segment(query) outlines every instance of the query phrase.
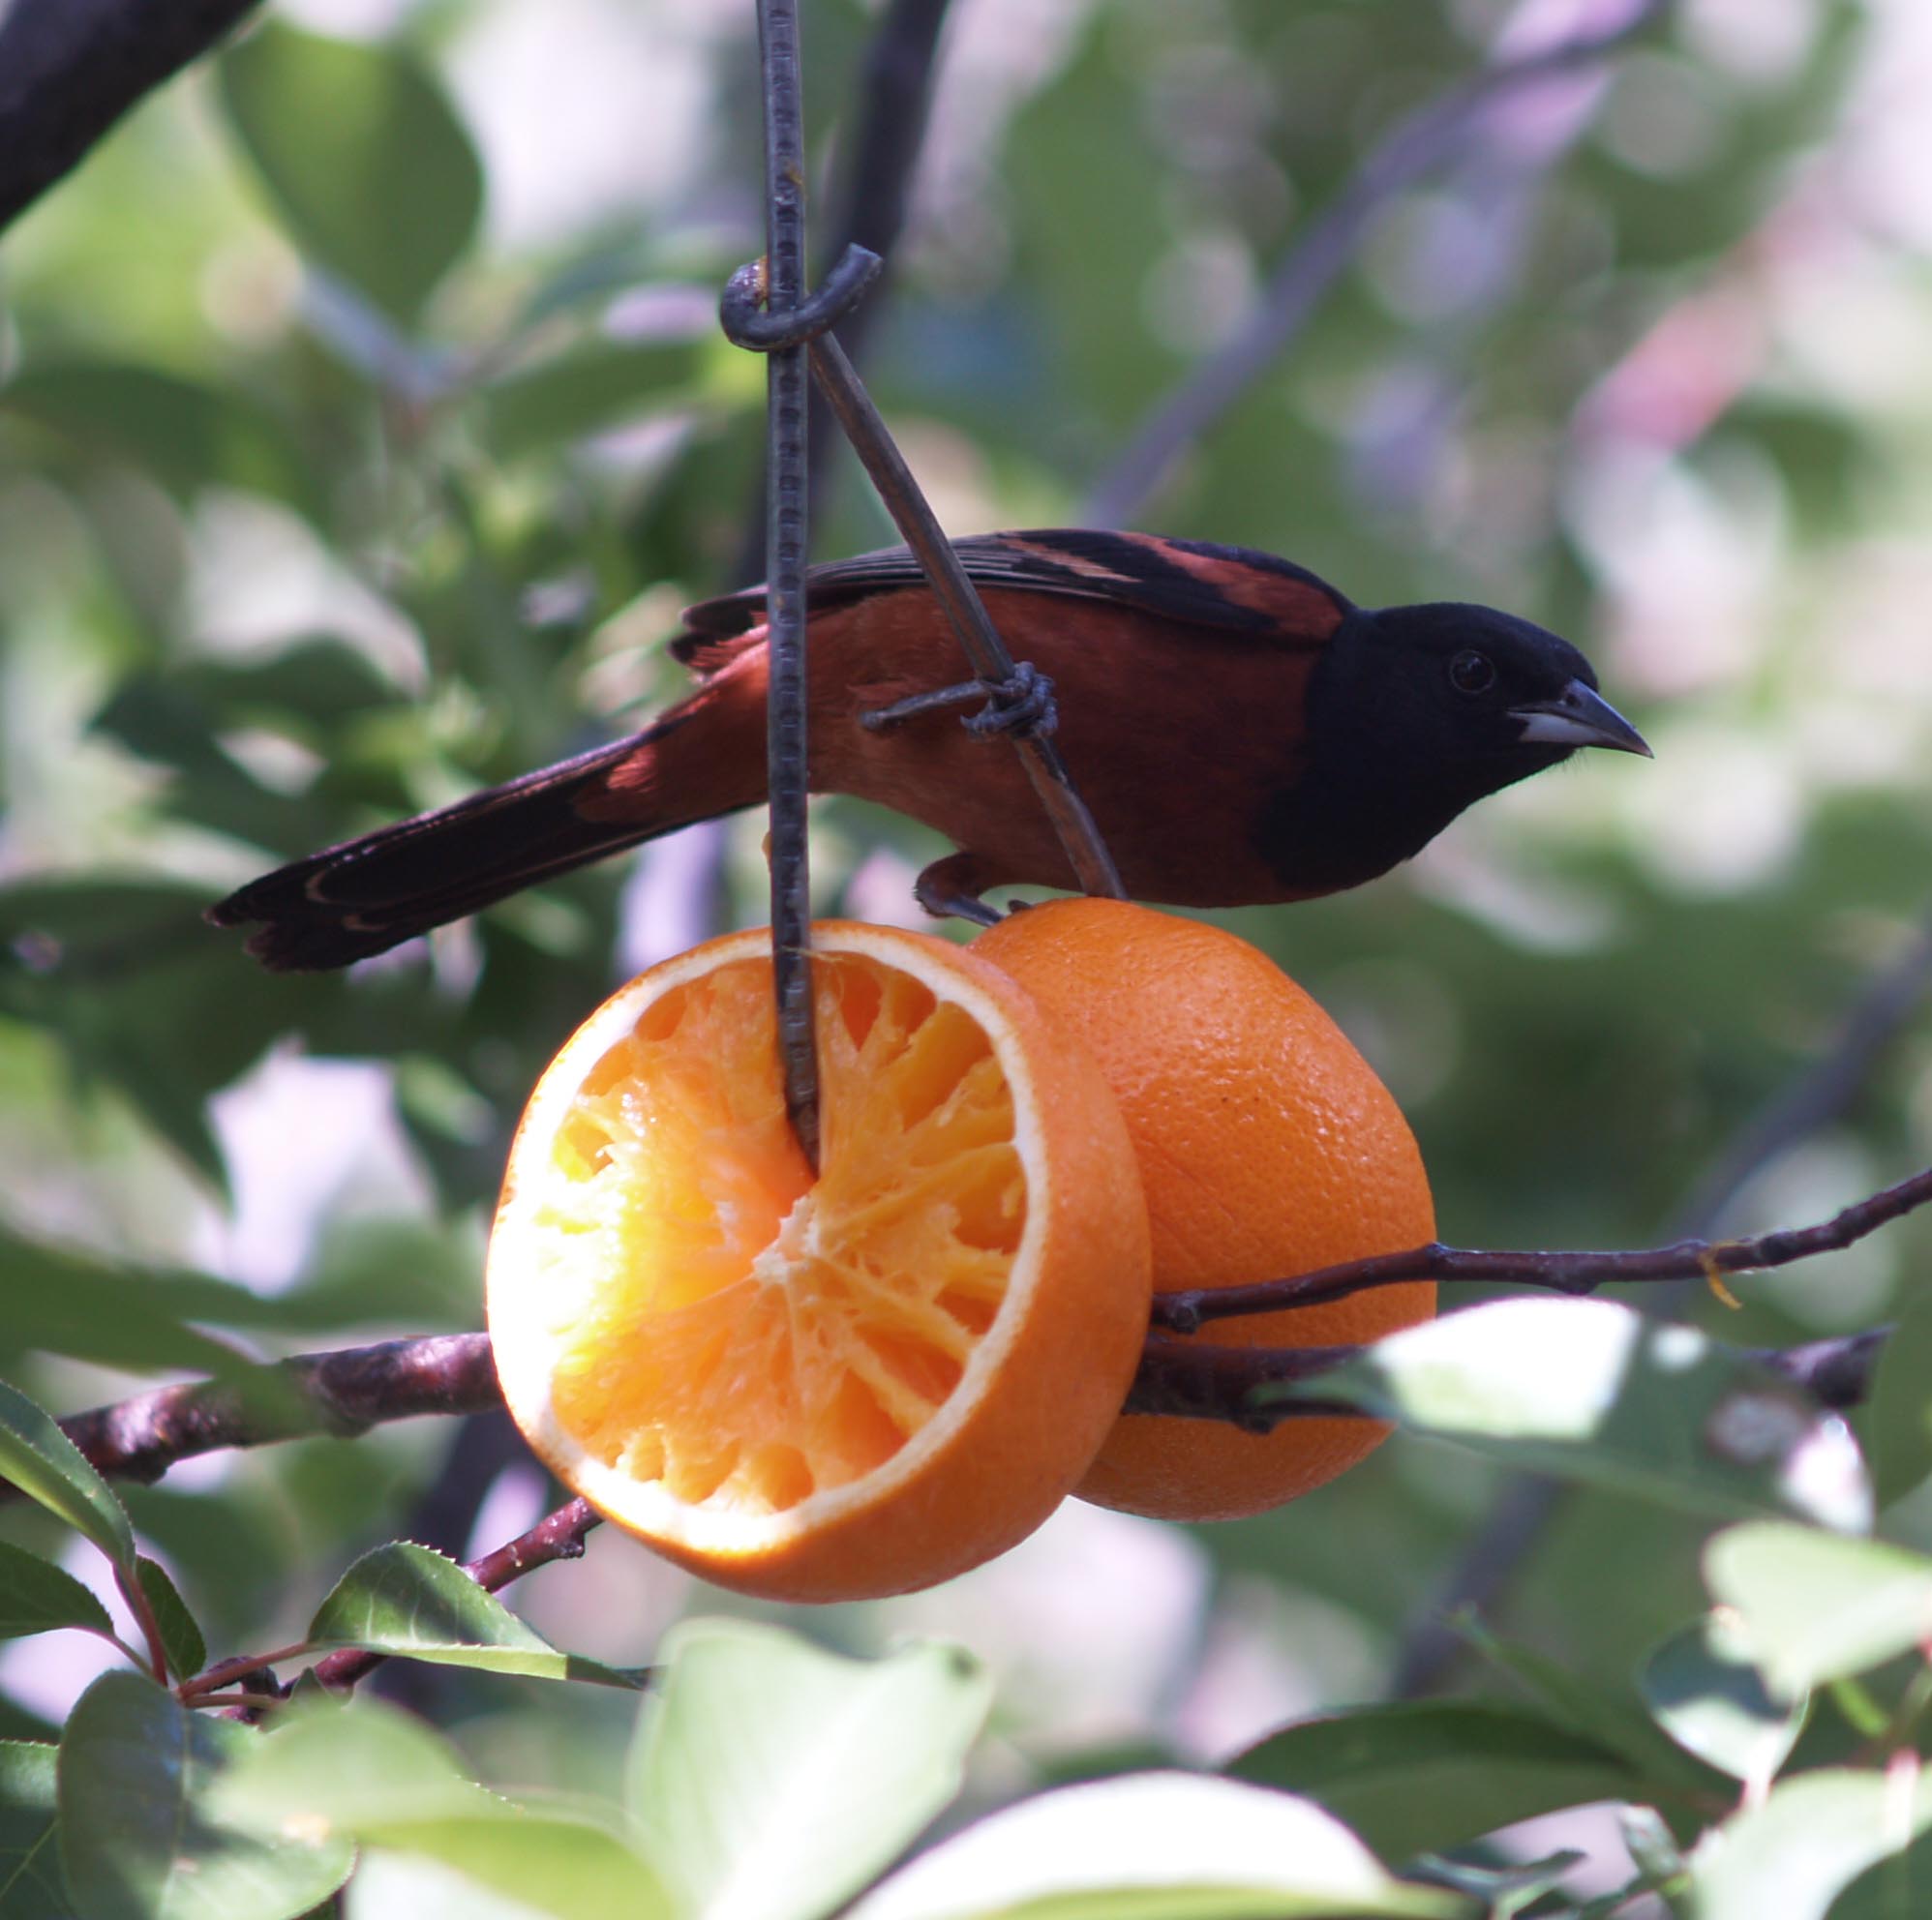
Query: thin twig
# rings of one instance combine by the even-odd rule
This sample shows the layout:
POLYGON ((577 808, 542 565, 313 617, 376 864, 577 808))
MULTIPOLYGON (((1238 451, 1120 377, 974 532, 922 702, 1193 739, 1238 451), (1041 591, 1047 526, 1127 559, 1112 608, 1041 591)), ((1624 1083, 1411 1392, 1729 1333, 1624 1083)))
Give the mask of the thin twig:
POLYGON ((1351 1403, 1306 1398, 1254 1405, 1259 1388, 1313 1379, 1365 1352, 1356 1344, 1306 1349, 1245 1348, 1179 1338, 1156 1333, 1149 1336, 1123 1412, 1228 1422, 1252 1433, 1266 1433, 1286 1419, 1314 1417, 1364 1417, 1351 1403))
POLYGON ((226 1659, 184 1679, 176 1693, 184 1704, 196 1704, 203 1696, 272 1672, 276 1665, 302 1657, 309 1649, 306 1642, 297 1642, 287 1646, 226 1659))
MULTIPOLYGON (((582 1557, 588 1533, 601 1523, 601 1516, 582 1497, 570 1500, 516 1539, 465 1566, 465 1572, 487 1591, 495 1593, 526 1574, 556 1561, 582 1557)), ((280 1703, 281 1695, 223 1693, 236 1684, 277 1686, 272 1667, 307 1653, 305 1644, 295 1645, 236 1657, 215 1665, 182 1686, 178 1692, 185 1705, 232 1708, 242 1717, 252 1717, 261 1708, 280 1703)), ((389 1658, 382 1653, 349 1647, 326 1656, 312 1668, 316 1678, 331 1692, 346 1692, 389 1658)))
POLYGON ((1208 432, 1300 334, 1387 202, 1461 152, 1474 130, 1498 100, 1606 54, 1644 27, 1660 10, 1663 0, 1647 0, 1635 15, 1609 32, 1589 35, 1492 66, 1404 119, 1364 161, 1341 195, 1308 226, 1278 266, 1248 318, 1227 343, 1193 368, 1153 410, 1089 494, 1081 514, 1087 525, 1124 525, 1140 512, 1181 454, 1208 432))
MULTIPOLYGON (((588 1533, 601 1523, 601 1516, 581 1497, 572 1499, 508 1544, 466 1565, 465 1571, 486 1590, 495 1593, 529 1572, 557 1561, 582 1557, 588 1533)), ((312 1669, 316 1679, 331 1692, 346 1692, 385 1661, 385 1655, 361 1649, 345 1649, 325 1657, 312 1669)))
MULTIPOLYGON (((887 0, 853 86, 860 115, 841 162, 825 259, 836 261, 857 246, 878 256, 889 271, 900 238, 926 129, 938 44, 951 0, 887 0)), ((814 518, 822 524, 831 500, 840 438, 834 432, 825 396, 815 388, 809 399, 808 497, 814 518)), ((838 324, 838 343, 855 365, 861 365, 885 309, 883 282, 838 324)), ((758 560, 743 569, 740 578, 749 577, 758 560)))
MULTIPOLYGON (((861 247, 889 262, 903 231, 913 180, 924 140, 938 44, 951 0, 887 0, 854 83, 860 113, 840 170, 841 186, 830 228, 835 237, 825 256, 835 261, 853 247, 861 247)), ((876 288, 870 299, 840 323, 838 341, 854 363, 861 361, 863 345, 883 311, 876 288)))
POLYGON ((1871 979, 1826 1047, 1738 1132, 1702 1180, 1679 1215, 1682 1234, 1707 1233, 1755 1175, 1847 1108, 1866 1083, 1884 1052, 1919 1009, 1932 983, 1932 915, 1927 916, 1896 959, 1871 979))
POLYGON ((1684 1239, 1651 1248, 1615 1251, 1529 1251, 1461 1249, 1436 1244, 1318 1270, 1309 1275, 1218 1290, 1195 1290, 1156 1295, 1153 1318, 1157 1326, 1185 1334, 1209 1321, 1333 1302, 1372 1288, 1422 1279, 1475 1281, 1522 1285, 1581 1297, 1612 1283, 1651 1283, 1774 1269, 1849 1246, 1880 1227, 1932 1201, 1932 1168, 1921 1170, 1813 1225, 1730 1240, 1684 1239))
MULTIPOLYGON (((501 1406, 487 1334, 433 1336, 291 1359, 241 1382, 206 1381, 164 1389, 123 1403, 69 1417, 61 1425, 92 1463, 106 1474, 153 1481, 176 1461, 224 1447, 246 1447, 320 1433, 353 1434, 377 1423, 429 1413, 475 1413, 501 1406)), ((1370 1286, 1432 1276, 1499 1280, 1580 1296, 1613 1280, 1655 1280, 1712 1271, 1732 1274, 1774 1268, 1845 1247, 1932 1199, 1932 1169, 1926 1169, 1815 1224, 1710 1245, 1698 1240, 1629 1252, 1503 1252, 1431 1246, 1257 1287, 1159 1297, 1150 1349, 1158 1349, 1156 1373, 1170 1383, 1187 1373, 1181 1356, 1207 1346, 1171 1336, 1220 1316, 1213 1308, 1222 1298, 1241 1300, 1244 1313, 1313 1304, 1370 1286)), ((1254 1379, 1278 1379, 1334 1364, 1333 1349, 1227 1349, 1260 1371, 1254 1379)), ((1202 1387, 1203 1416, 1244 1420, 1238 1396, 1202 1387)))
POLYGON ((135 104, 218 42, 254 10, 257 0, 176 0, 160 7, 147 0, 15 0, 11 8, 0 8, 0 229, 9 225, 55 182, 64 177, 135 104))
MULTIPOLYGON (((1313 1418, 1375 1418, 1348 1400, 1310 1395, 1287 1401, 1260 1395, 1264 1388, 1317 1379, 1368 1351, 1356 1344, 1306 1349, 1246 1349, 1156 1334, 1149 1335, 1124 1412, 1227 1422, 1254 1433, 1266 1433, 1284 1421, 1313 1418)), ((1787 1349, 1744 1349, 1748 1358, 1808 1391, 1823 1407, 1842 1412, 1866 1398, 1889 1328, 1880 1328, 1787 1349)))
POLYGON ((1841 1412, 1862 1404, 1869 1395, 1879 1361, 1893 1329, 1884 1326, 1784 1349, 1755 1350, 1753 1358, 1810 1393, 1823 1407, 1841 1412))
MULTIPOLYGON (((396 1340, 359 1348, 294 1357, 234 1380, 203 1380, 170 1386, 65 1419, 62 1427, 98 1470, 118 1478, 152 1484, 176 1463, 214 1451, 320 1435, 354 1437, 377 1424, 422 1415, 472 1414, 502 1406, 487 1335, 477 1333, 396 1340)), ((0 1498, 14 1490, 0 1485, 0 1498)))
MULTIPOLYGON (((1848 1013, 1831 1044, 1740 1131, 1733 1145, 1720 1155, 1678 1215, 1678 1234, 1696 1236, 1713 1230, 1727 1206, 1761 1169, 1851 1106, 1887 1045, 1921 1003, 1932 980, 1932 923, 1929 917, 1918 940, 1867 985, 1848 1013)), ((1433 1688, 1467 1644, 1452 1623, 1467 1611, 1493 1609, 1536 1549, 1568 1493, 1562 1484, 1543 1476, 1519 1475, 1506 1484, 1488 1515, 1437 1590, 1417 1614, 1399 1656, 1390 1689, 1396 1697, 1415 1698, 1433 1688)), ((1667 1311, 1679 1301, 1672 1292, 1660 1303, 1667 1311)), ((1687 1275, 1678 1286, 1696 1285, 1687 1275)))
POLYGON ((116 1568, 114 1575, 115 1584, 121 1598, 140 1630, 147 1652, 147 1659, 154 1680, 165 1686, 168 1683, 169 1671, 165 1643, 153 1606, 144 1589, 136 1575, 116 1568))

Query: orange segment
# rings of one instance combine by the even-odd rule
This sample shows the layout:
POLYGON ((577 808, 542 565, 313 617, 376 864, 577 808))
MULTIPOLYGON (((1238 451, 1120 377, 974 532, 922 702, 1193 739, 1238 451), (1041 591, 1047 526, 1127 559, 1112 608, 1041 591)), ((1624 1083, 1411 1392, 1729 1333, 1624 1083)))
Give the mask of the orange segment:
POLYGON ((732 936, 651 971, 616 995, 569 1041, 534 1093, 513 1150, 489 1261, 489 1313, 507 1401, 532 1445, 562 1478, 621 1524, 723 1584, 794 1599, 854 1597, 928 1583, 998 1552, 1037 1525, 1084 1471, 1119 1408, 1145 1331, 1151 1262, 1132 1147, 1098 1065, 1051 1033, 1022 988, 974 956, 930 937, 833 923, 814 931, 824 1152, 815 1181, 784 1119, 765 934, 732 936))

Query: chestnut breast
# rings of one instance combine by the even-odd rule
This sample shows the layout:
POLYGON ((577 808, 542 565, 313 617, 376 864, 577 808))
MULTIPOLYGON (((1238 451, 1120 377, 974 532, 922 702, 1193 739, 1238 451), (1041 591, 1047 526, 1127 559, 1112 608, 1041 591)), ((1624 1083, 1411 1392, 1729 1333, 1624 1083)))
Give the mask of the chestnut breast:
MULTIPOLYGON (((1279 795, 1305 769, 1303 717, 1321 641, 1185 625, 1128 605, 991 588, 982 596, 1013 657, 1030 661, 1055 682, 1060 721, 1057 741, 1132 896, 1185 906, 1288 897, 1259 840, 1279 795)), ((860 712, 972 677, 956 637, 929 593, 917 589, 874 595, 814 616, 811 635, 811 746, 814 788, 874 800, 926 822, 1011 882, 1072 885, 1065 857, 1011 744, 974 738, 960 725, 960 708, 925 714, 876 733, 859 724, 860 712)))

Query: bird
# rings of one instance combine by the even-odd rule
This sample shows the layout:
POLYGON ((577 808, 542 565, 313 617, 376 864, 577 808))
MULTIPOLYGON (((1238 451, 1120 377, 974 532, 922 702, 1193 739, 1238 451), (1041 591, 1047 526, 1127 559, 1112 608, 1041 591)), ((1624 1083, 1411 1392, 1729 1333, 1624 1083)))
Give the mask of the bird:
MULTIPOLYGON (((1557 634, 1487 606, 1455 603, 1362 608, 1308 569, 1257 550, 1137 532, 1058 527, 959 539, 954 549, 1017 663, 1011 681, 994 686, 965 677, 961 648, 915 556, 904 547, 818 565, 806 573, 809 786, 881 803, 937 828, 956 849, 921 874, 916 896, 931 912, 991 921, 991 888, 1078 885, 1016 754, 986 742, 987 734, 1049 728, 1132 899, 1192 909, 1297 901, 1358 886, 1412 856, 1471 803, 1591 746, 1649 757, 1640 733, 1602 696, 1590 662, 1557 634)), ((247 950, 274 971, 322 970, 348 965, 594 859, 766 799, 767 595, 757 586, 691 606, 670 651, 696 676, 695 690, 637 734, 297 860, 244 886, 207 911, 218 927, 251 926, 247 950)))

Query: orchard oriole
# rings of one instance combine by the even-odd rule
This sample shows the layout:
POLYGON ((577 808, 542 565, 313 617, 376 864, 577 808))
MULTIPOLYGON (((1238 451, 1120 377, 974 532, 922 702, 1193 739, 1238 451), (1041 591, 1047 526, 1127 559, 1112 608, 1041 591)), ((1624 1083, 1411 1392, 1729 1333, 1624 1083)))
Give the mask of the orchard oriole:
MULTIPOLYGON (((1413 855, 1472 801, 1593 745, 1647 755, 1638 732, 1600 697, 1589 662, 1558 636, 1493 609, 1457 603, 1363 610, 1302 567, 1255 551, 1132 533, 1047 529, 963 539, 956 548, 1013 656, 1037 670, 961 728, 956 705, 988 690, 959 686, 960 646, 910 553, 902 548, 818 567, 808 575, 810 785, 881 802, 937 827, 959 849, 921 874, 918 896, 932 910, 985 915, 979 896, 1000 884, 1073 885, 1065 855, 1014 755, 977 744, 972 733, 1038 721, 1057 689, 1060 748, 1132 896, 1180 906, 1223 907, 1293 900, 1353 887, 1413 855)), ((343 966, 605 855, 765 799, 767 659, 762 588, 695 605, 671 650, 697 675, 698 690, 637 735, 310 856, 246 885, 209 912, 216 925, 258 924, 248 949, 273 969, 343 966)))

